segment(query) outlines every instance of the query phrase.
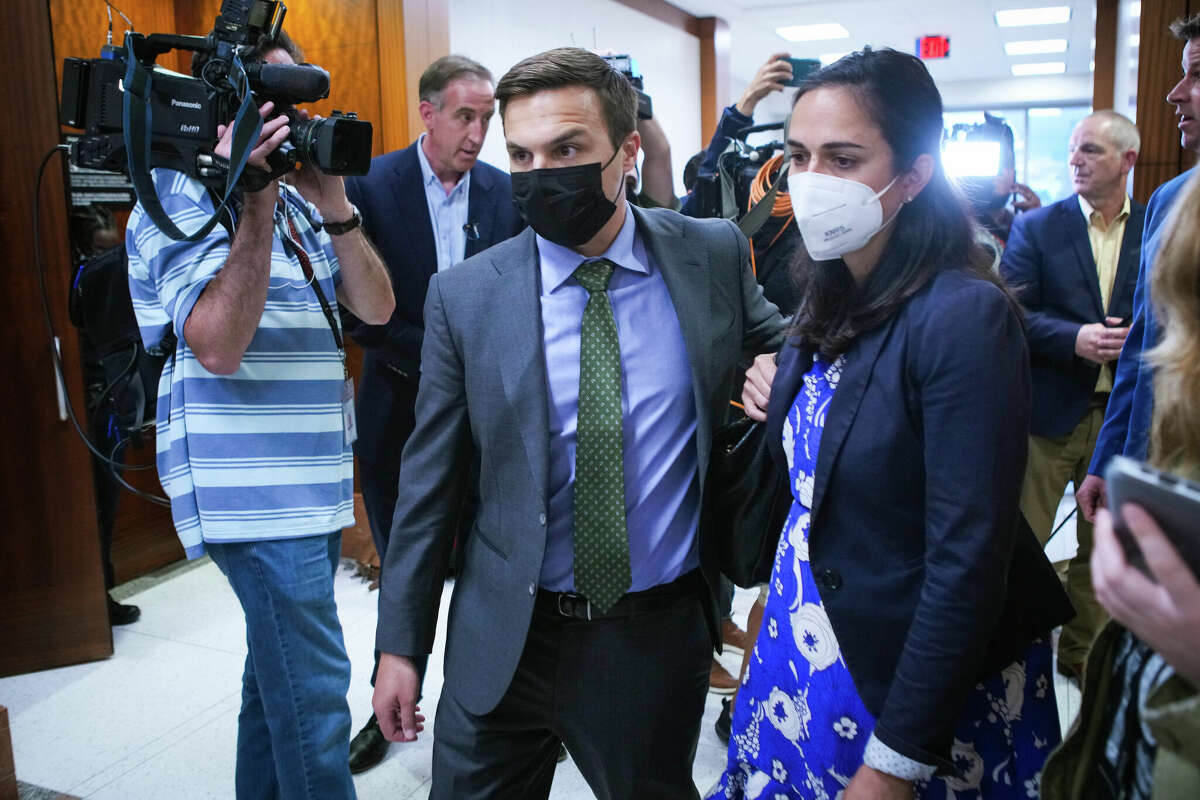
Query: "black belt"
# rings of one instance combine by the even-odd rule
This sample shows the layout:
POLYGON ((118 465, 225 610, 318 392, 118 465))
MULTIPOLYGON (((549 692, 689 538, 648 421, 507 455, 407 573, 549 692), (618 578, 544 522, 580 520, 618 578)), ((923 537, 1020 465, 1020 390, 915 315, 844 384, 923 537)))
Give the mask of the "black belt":
POLYGON ((583 620, 592 620, 622 617, 664 610, 676 604, 681 597, 698 594, 703 581, 699 570, 695 569, 670 582, 642 591, 624 594, 607 612, 599 612, 585 596, 575 592, 553 592, 539 587, 535 600, 535 610, 547 615, 583 620))

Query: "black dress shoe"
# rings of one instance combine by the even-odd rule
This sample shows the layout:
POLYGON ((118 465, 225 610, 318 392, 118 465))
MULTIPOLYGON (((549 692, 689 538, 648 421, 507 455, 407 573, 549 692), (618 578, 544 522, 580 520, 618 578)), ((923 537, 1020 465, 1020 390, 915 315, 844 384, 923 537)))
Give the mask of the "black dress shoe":
POLYGON ((731 701, 729 698, 721 699, 722 709, 714 724, 714 730, 719 739, 727 745, 731 734, 731 701))
POLYGON ((349 769, 352 774, 358 774, 372 768, 382 761, 387 751, 389 743, 382 733, 375 714, 372 714, 368 721, 350 742, 349 753, 349 769))
POLYGON ((127 625, 136 622, 140 617, 140 608, 135 605, 118 603, 109 596, 108 599, 108 616, 110 621, 110 625, 115 626, 127 625))

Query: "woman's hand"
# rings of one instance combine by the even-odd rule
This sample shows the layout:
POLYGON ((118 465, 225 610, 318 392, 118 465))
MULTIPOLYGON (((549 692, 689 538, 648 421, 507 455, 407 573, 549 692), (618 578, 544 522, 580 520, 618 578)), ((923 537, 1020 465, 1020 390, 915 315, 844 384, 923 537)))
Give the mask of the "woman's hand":
POLYGON ((1138 505, 1124 504, 1120 512, 1142 553, 1154 581, 1126 561, 1123 549, 1114 532, 1111 514, 1106 510, 1098 511, 1094 530, 1095 544, 1091 559, 1092 579, 1097 598, 1112 616, 1163 657, 1176 671, 1196 688, 1200 688, 1200 584, 1152 517, 1138 505))
POLYGON ((857 771, 842 795, 843 800, 912 800, 914 794, 912 782, 877 770, 864 764, 857 771))

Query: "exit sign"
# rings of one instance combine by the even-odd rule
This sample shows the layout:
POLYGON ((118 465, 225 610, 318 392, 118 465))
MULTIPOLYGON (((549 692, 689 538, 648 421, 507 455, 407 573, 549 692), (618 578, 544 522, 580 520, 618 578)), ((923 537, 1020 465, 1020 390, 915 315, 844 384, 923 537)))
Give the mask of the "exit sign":
POLYGON ((928 35, 916 38, 916 55, 923 59, 938 59, 947 58, 950 53, 950 40, 948 36, 940 35, 928 35))

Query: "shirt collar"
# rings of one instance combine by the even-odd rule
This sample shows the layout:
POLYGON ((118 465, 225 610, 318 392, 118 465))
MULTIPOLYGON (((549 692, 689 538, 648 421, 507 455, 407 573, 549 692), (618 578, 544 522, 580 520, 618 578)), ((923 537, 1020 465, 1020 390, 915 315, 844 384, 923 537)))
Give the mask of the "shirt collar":
MULTIPOLYGON (((1087 221, 1091 224, 1096 209, 1081 195, 1077 195, 1081 209, 1087 221)), ((1131 205, 1129 196, 1126 194, 1122 209, 1110 224, 1114 224, 1122 221, 1126 219, 1130 212, 1131 205)))
POLYGON ((424 152, 423 143, 427 134, 422 133, 418 139, 416 148, 420 167, 423 177, 423 185, 428 188, 435 185, 444 196, 448 197, 461 190, 469 183, 470 171, 464 172, 455 186, 447 196, 445 192, 440 179, 434 172, 424 152))
MULTIPOLYGON (((555 291, 573 276, 574 271, 586 260, 590 260, 572 249, 552 242, 537 234, 536 239, 542 277, 543 290, 548 294, 555 291)), ((649 265, 644 245, 638 232, 633 213, 627 202, 623 225, 609 248, 600 256, 625 269, 643 274, 649 274, 649 265)))

